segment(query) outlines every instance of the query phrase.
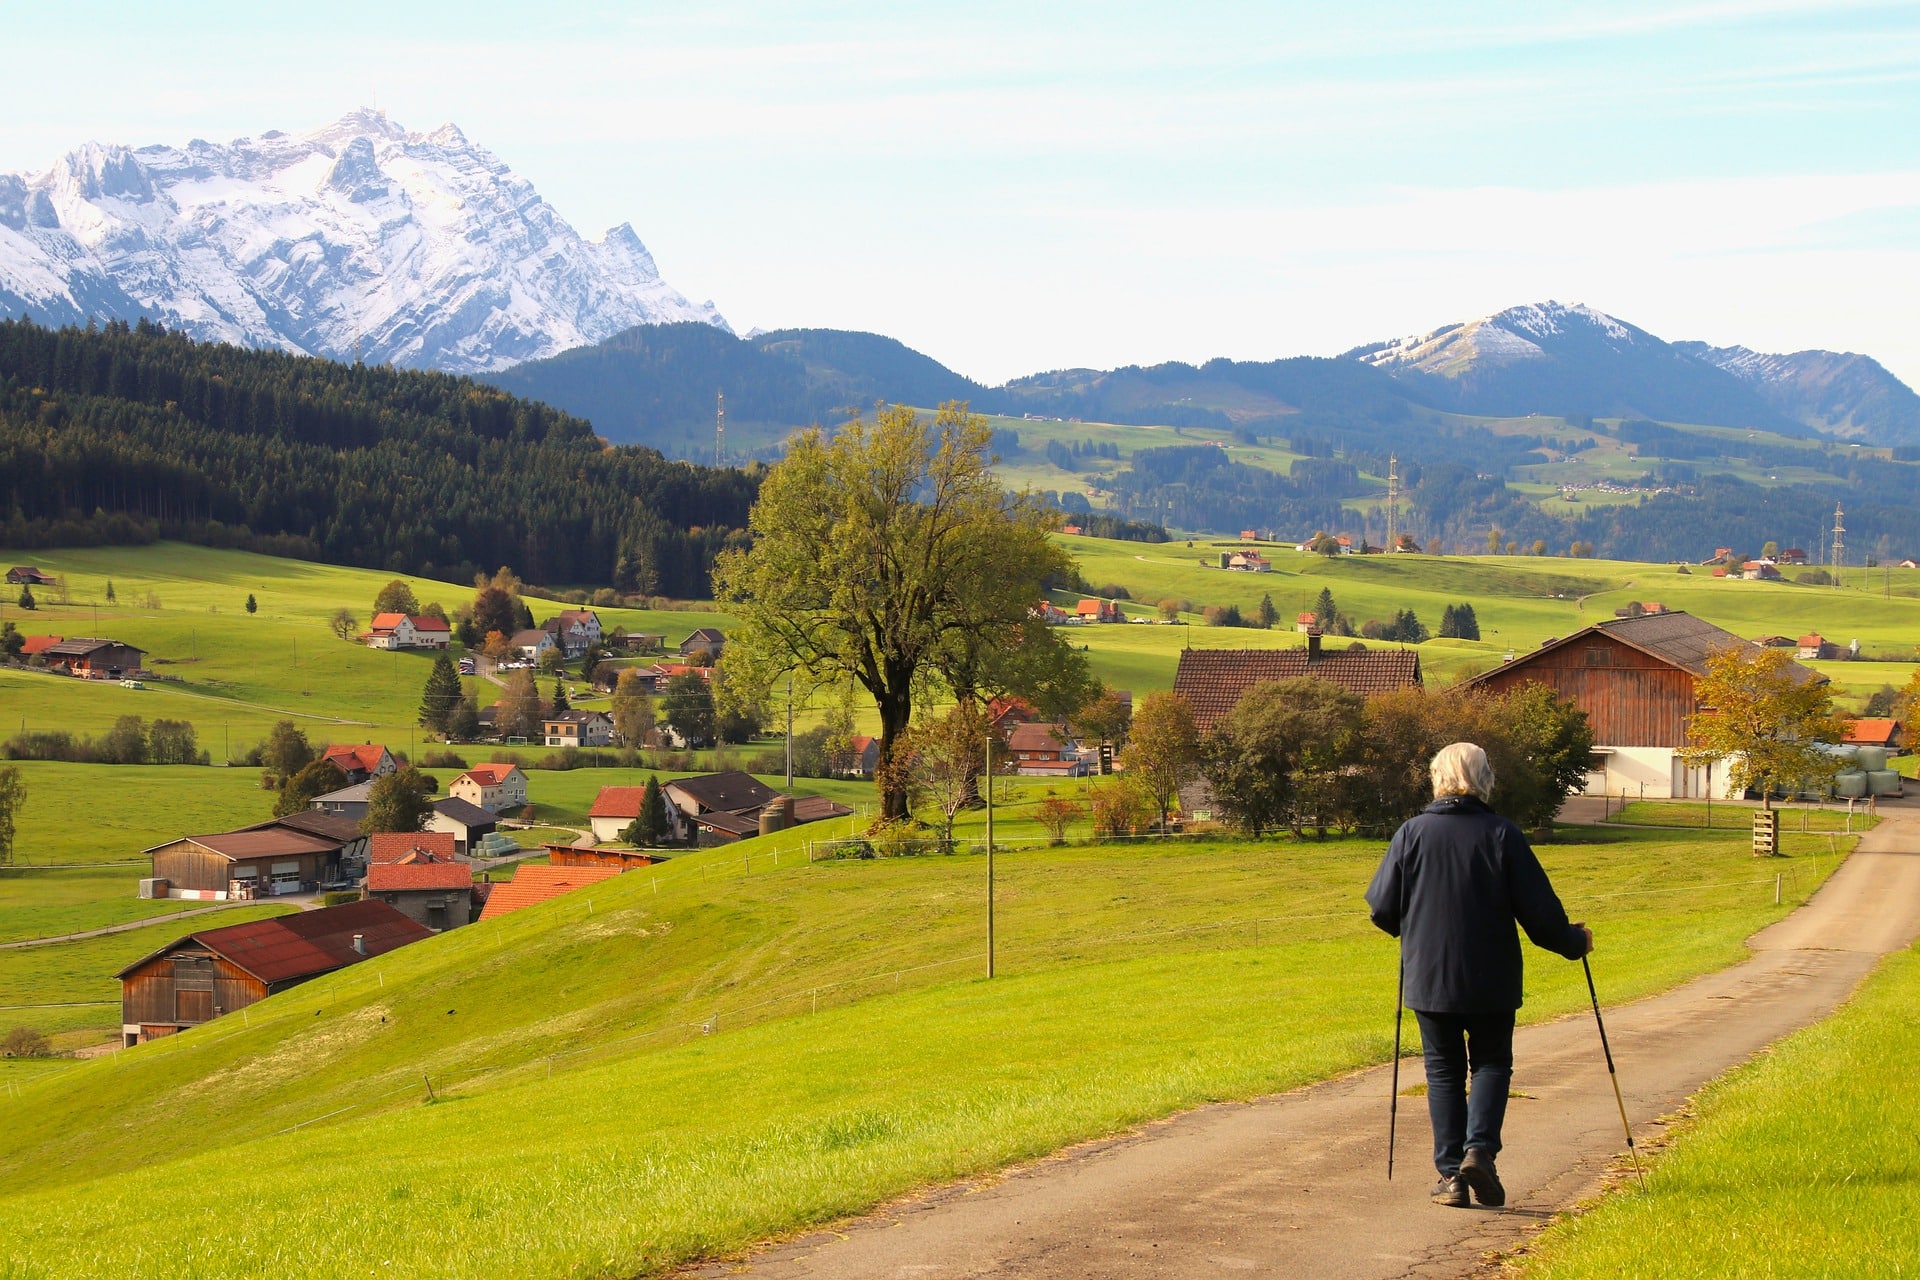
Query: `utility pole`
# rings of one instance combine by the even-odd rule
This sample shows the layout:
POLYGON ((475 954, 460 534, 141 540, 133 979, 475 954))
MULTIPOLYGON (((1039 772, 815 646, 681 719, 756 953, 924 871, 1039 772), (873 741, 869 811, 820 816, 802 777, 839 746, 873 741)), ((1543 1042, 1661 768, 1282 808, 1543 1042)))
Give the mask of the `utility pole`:
POLYGON ((987 975, 991 980, 995 971, 993 799, 992 751, 993 729, 989 725, 985 745, 985 778, 987 785, 986 821, 987 895, 987 975))
POLYGON ((726 462, 726 453, 724 439, 724 390, 717 392, 716 438, 715 453, 715 467, 723 467, 726 462))
POLYGON ((1397 455, 1390 455, 1389 466, 1387 505, 1387 554, 1397 553, 1397 509, 1399 498, 1399 478, 1397 474, 1397 455))
POLYGON ((793 681, 790 674, 787 680, 787 707, 785 784, 789 791, 793 788, 793 681))

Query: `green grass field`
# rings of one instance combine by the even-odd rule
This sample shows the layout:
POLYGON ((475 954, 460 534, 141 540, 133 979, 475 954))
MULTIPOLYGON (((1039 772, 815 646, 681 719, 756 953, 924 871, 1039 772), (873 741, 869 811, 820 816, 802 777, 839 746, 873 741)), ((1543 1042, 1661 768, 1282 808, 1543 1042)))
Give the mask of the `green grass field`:
POLYGON ((1912 1105, 1912 1064, 1920 1053, 1920 1022, 1912 1014, 1920 995, 1920 951, 1890 955, 1875 976, 1835 1016, 1796 1034, 1704 1090, 1669 1147, 1653 1161, 1645 1192, 1624 1183, 1590 1213, 1562 1220, 1530 1245, 1519 1270, 1533 1280, 1559 1280, 1656 1274, 1676 1280, 1729 1276, 1909 1277, 1920 1254, 1920 1112, 1912 1105))
MULTIPOLYGON (((1659 801, 1635 801, 1613 811, 1608 821, 1630 825, 1742 831, 1751 831, 1756 804, 1713 804, 1663 800, 1659 801)), ((1865 814, 1863 805, 1851 815, 1845 803, 1806 804, 1776 804, 1782 832, 1861 833, 1878 824, 1878 818, 1865 814)))
MULTIPOLYGON (((482 926, 468 927, 303 987, 192 1033, 19 1083, 17 1099, 0 1095, 0 1255, 9 1274, 244 1275, 279 1266, 311 1275, 361 1274, 371 1266, 459 1275, 636 1274, 861 1208, 914 1185, 984 1170, 1207 1100, 1259 1095, 1385 1058, 1390 1040, 1380 995, 1391 983, 1392 945, 1368 926, 1358 896, 1380 852, 1375 841, 1205 843, 1039 850, 999 858, 999 978, 982 981, 982 857, 810 863, 794 855, 804 829, 687 857, 482 926), (180 1200, 178 1189, 239 1165, 259 1192, 238 1220, 216 1201, 180 1200)), ((1809 858, 1824 836, 1787 841, 1800 889, 1778 908, 1739 838, 1616 833, 1624 838, 1545 846, 1541 852, 1575 915, 1592 921, 1604 950, 1636 960, 1613 971, 1606 999, 1628 999, 1740 958, 1743 937, 1784 913, 1819 880, 1809 858)), ((1533 954, 1526 1017, 1546 1018, 1584 1005, 1579 969, 1533 954)))

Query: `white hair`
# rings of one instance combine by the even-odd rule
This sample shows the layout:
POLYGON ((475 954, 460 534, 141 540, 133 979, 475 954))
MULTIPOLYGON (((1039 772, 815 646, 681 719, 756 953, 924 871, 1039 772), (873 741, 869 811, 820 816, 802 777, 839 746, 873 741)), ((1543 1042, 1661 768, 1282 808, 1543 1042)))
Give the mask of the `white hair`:
POLYGON ((1435 797, 1472 794, 1485 803, 1490 801, 1495 785, 1495 774, 1485 751, 1477 745, 1467 742, 1456 742, 1441 749, 1432 760, 1430 768, 1435 797))

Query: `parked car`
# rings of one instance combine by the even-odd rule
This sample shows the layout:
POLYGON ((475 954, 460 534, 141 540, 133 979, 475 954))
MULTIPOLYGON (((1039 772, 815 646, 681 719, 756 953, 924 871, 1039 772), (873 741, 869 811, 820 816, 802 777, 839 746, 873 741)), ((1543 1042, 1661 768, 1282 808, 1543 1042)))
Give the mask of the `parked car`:
POLYGON ((124 678, 119 682, 123 687, 131 689, 144 689, 144 685, 142 681, 132 678, 124 678))
POLYGON ((470 657, 461 657, 457 664, 458 673, 462 675, 472 675, 476 673, 477 665, 474 659, 470 657))

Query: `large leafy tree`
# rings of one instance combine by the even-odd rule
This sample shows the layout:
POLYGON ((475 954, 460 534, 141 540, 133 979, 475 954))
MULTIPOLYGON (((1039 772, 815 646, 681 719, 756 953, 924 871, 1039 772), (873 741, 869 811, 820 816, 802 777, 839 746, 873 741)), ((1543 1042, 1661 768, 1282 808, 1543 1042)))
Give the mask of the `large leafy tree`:
POLYGON ((315 798, 348 786, 346 775, 332 762, 322 758, 310 762, 291 777, 279 794, 273 808, 274 815, 278 817, 306 810, 315 798))
POLYGON ((1306 677, 1252 686, 1208 738, 1205 769, 1217 806, 1243 831, 1256 836, 1286 824, 1298 833, 1309 821, 1323 830, 1337 819, 1344 825, 1351 821, 1338 785, 1355 756, 1356 732, 1361 722, 1362 699, 1341 686, 1317 678, 1306 677))
MULTIPOLYGON (((1058 517, 1027 496, 1008 496, 993 473, 987 422, 953 401, 929 418, 906 406, 882 407, 871 422, 852 422, 830 437, 816 428, 793 438, 785 458, 768 472, 750 519, 752 545, 721 554, 714 573, 715 594, 742 623, 729 639, 728 662, 757 668, 763 679, 794 671, 825 685, 854 681, 872 698, 880 717, 879 817, 890 822, 908 816, 907 775, 890 765, 929 686, 945 682, 956 694, 976 696, 1007 680, 1037 654, 1069 655, 1067 646, 1028 624, 1045 579, 1068 568, 1068 558, 1046 538, 1058 517)), ((1072 677, 1059 666, 1035 662, 1057 679, 1072 677)))
POLYGON ((646 679, 638 669, 630 668, 620 673, 610 700, 610 709, 615 731, 622 745, 635 748, 645 745, 647 735, 654 725, 653 706, 646 679))
POLYGON ((362 832, 416 832, 422 830, 430 814, 437 783, 429 776, 411 767, 404 767, 375 779, 369 791, 367 813, 361 824, 362 832))
POLYGON ((1784 650, 1751 646, 1732 646, 1708 657, 1706 672, 1694 687, 1702 709, 1689 724, 1689 744, 1680 754, 1691 766, 1723 761, 1733 787, 1758 789, 1767 808, 1773 791, 1795 789, 1806 780, 1832 778, 1835 758, 1820 750, 1818 744, 1838 742, 1846 728, 1834 713, 1828 684, 1796 665, 1784 650))
POLYGON ((398 613, 416 616, 420 611, 420 606, 410 585, 402 579, 393 579, 381 588, 374 599, 373 613, 398 613))
POLYGON ((713 693, 705 679, 693 672, 684 672, 671 678, 663 690, 659 708, 663 720, 684 745, 703 746, 713 741, 716 730, 716 717, 713 693))
POLYGON ((527 669, 520 669, 513 672, 506 680, 496 708, 496 728, 502 738, 518 737, 530 740, 540 735, 542 717, 545 709, 540 700, 533 672, 527 669))
POLYGON ((1129 741, 1120 759, 1128 778, 1157 812, 1161 831, 1165 831, 1169 812, 1181 788, 1199 776, 1202 743, 1187 700, 1169 690, 1148 694, 1135 711, 1131 723, 1129 741))

